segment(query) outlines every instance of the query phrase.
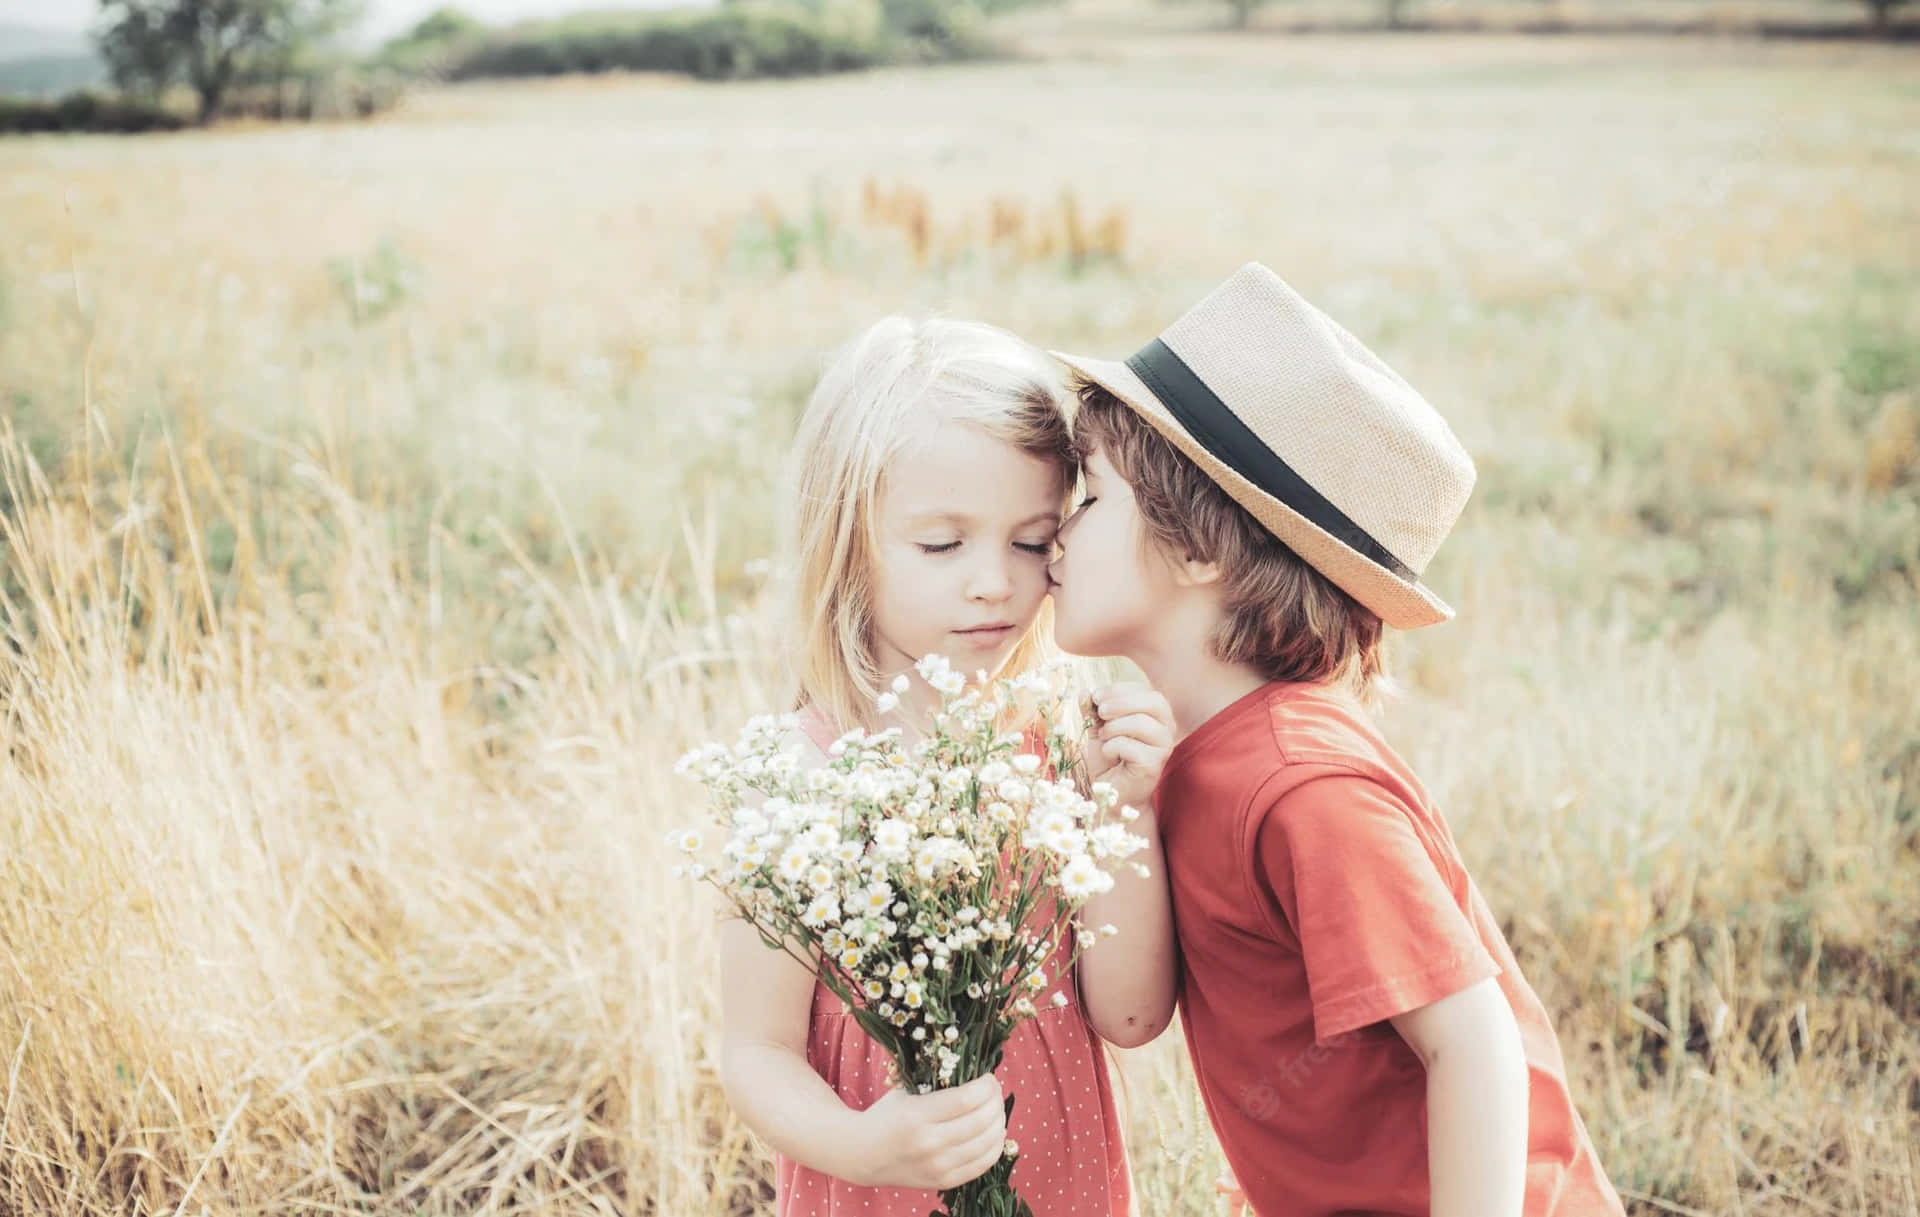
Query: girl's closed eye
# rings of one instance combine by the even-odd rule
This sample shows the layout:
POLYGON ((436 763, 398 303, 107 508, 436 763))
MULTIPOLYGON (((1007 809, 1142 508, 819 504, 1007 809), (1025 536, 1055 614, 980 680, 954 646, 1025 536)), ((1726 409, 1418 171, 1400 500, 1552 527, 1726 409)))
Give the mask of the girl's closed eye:
MULTIPOLYGON (((1015 542, 1014 547, 1026 553, 1043 556, 1051 556, 1054 542, 1049 540, 1026 542, 1015 542)), ((917 542, 917 546, 924 554, 937 555, 949 553, 958 549, 963 542, 956 540, 951 542, 939 543, 917 542)))

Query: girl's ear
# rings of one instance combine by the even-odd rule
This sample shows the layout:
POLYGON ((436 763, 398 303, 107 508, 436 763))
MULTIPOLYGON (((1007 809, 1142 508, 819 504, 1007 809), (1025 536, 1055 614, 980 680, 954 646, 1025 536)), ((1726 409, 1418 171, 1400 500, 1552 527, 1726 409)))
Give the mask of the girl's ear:
POLYGON ((1188 556, 1172 564, 1177 585, 1190 587, 1205 586, 1216 583, 1224 576, 1218 562, 1201 560, 1188 556))

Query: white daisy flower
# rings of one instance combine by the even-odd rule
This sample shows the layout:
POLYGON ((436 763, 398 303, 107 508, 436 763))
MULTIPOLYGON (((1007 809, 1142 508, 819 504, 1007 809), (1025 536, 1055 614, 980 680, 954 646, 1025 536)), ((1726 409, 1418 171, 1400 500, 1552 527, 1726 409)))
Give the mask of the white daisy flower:
POLYGON ((1058 881, 1064 895, 1071 901, 1083 901, 1094 895, 1110 890, 1114 882, 1112 877, 1098 867, 1091 858, 1084 854, 1077 854, 1070 859, 1058 875, 1058 881))
POLYGON ((818 929, 838 921, 840 914, 839 904, 830 896, 825 895, 814 898, 802 915, 802 921, 810 927, 818 929))
POLYGON ((1062 810, 1055 809, 1046 811, 1033 818, 1022 838, 1022 844, 1029 848, 1047 849, 1057 853, 1064 853, 1064 842, 1076 828, 1076 822, 1070 814, 1062 810))
POLYGON ((889 819, 879 823, 873 830, 873 839, 875 851, 878 856, 891 860, 905 860, 912 842, 912 830, 908 824, 900 820, 889 819))
POLYGON ((811 854, 797 842, 783 852, 777 864, 777 868, 781 878, 797 884, 802 881, 811 865, 811 854))
POLYGON ((1096 857, 1115 858, 1124 858, 1145 847, 1147 842, 1136 834, 1129 832, 1123 824, 1109 823, 1098 825, 1087 833, 1090 852, 1096 857))

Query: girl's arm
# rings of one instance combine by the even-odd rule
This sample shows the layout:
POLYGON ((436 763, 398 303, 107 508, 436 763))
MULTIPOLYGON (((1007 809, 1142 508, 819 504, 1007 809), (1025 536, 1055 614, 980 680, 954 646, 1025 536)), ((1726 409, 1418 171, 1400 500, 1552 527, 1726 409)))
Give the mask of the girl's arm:
POLYGON ((1523 1210, 1528 1136, 1529 1080, 1519 1031, 1510 1006, 1496 979, 1488 979, 1429 1005, 1390 1019, 1397 1031, 1419 1057, 1426 1069, 1430 1192, 1432 1217, 1519 1217, 1523 1210))
POLYGON ((787 953, 767 947, 749 923, 731 916, 719 927, 723 1018, 722 1083, 732 1107, 749 1127, 778 1152, 809 1167, 859 1185, 944 1189, 975 1178, 1000 1158, 1005 1140, 1005 1117, 1000 1084, 991 1074, 961 1087, 916 1096, 896 1087, 864 1112, 849 1108, 808 1063, 806 1049, 815 981, 814 974, 787 953))
POLYGON ((721 1079, 730 1103, 746 1124, 777 1152, 837 1177, 856 1181, 867 1169, 856 1148, 859 1113, 848 1108, 806 1061, 806 1048, 815 980, 813 974, 788 954, 768 948, 751 925, 737 917, 728 917, 719 927, 723 1041, 721 1079))
POLYGON ((1172 711, 1163 697, 1142 684, 1122 684, 1100 691, 1092 698, 1099 723, 1088 739, 1089 776, 1116 786, 1121 804, 1141 811, 1128 828, 1148 840, 1148 847, 1128 860, 1146 866, 1144 878, 1124 863, 1115 870, 1115 887, 1087 902, 1081 918, 1090 929, 1111 923, 1119 933, 1084 952, 1077 965, 1080 994, 1090 1023, 1101 1037, 1120 1047, 1137 1047, 1154 1039, 1170 1022, 1174 1008, 1177 956, 1170 901, 1152 795, 1173 742, 1172 711))

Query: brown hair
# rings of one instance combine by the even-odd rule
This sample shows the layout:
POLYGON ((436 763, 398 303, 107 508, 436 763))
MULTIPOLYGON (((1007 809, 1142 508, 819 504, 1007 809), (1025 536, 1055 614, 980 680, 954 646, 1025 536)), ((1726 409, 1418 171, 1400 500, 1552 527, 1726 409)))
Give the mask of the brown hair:
POLYGON ((1160 559, 1216 562, 1221 569, 1225 613, 1209 641, 1210 652, 1224 661, 1248 665, 1268 680, 1336 684, 1370 704, 1388 685, 1382 620, 1300 558, 1227 494, 1211 477, 1128 406, 1099 384, 1077 377, 1072 386, 1080 401, 1074 424, 1075 447, 1083 459, 1097 448, 1130 487, 1146 530, 1142 540, 1160 559))

